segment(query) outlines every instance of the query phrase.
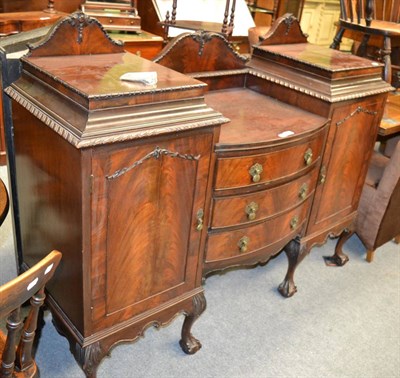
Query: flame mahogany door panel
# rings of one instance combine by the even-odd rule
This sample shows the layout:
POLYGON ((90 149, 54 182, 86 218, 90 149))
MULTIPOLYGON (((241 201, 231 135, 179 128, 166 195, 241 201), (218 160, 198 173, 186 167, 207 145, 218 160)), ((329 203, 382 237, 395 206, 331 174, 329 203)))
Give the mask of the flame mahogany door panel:
POLYGON ((321 169, 323 185, 318 185, 307 231, 308 235, 326 228, 355 212, 357 209, 360 195, 365 178, 368 162, 376 139, 370 137, 376 135, 379 122, 382 115, 382 96, 360 101, 354 101, 333 110, 331 117, 331 125, 328 137, 328 141, 321 169))
POLYGON ((189 137, 158 141, 116 148, 105 147, 97 149, 93 154, 92 167, 93 180, 92 197, 92 295, 94 328, 103 328, 141 313, 198 287, 200 283, 198 270, 202 215, 204 208, 213 137, 212 132, 189 137))

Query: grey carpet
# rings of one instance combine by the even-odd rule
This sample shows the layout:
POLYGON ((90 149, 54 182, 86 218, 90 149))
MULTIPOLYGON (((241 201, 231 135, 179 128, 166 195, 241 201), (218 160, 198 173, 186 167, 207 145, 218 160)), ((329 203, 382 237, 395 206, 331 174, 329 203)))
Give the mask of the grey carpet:
MULTIPOLYGON (((369 265, 365 260, 365 249, 357 237, 353 236, 344 247, 351 261, 343 268, 329 268, 324 265, 322 255, 331 255, 335 245, 335 240, 329 240, 323 247, 316 247, 298 268, 295 276, 298 292, 294 297, 284 300, 275 289, 283 278, 287 267, 286 257, 283 253, 263 267, 233 271, 223 275, 210 277, 205 284, 207 309, 194 325, 193 334, 202 342, 203 347, 197 354, 190 356, 184 354, 178 344, 183 316, 178 317, 167 327, 157 330, 153 328, 148 329, 144 338, 134 343, 117 345, 111 352, 111 358, 105 358, 98 369, 98 378, 127 377, 147 378, 160 377, 188 377, 192 378, 219 377, 273 378, 278 377, 396 378, 400 376, 400 246, 390 242, 376 251, 376 260, 369 265)), ((67 341, 56 332, 51 322, 51 314, 46 314, 46 321, 36 357, 43 378, 76 378, 85 376, 71 355, 67 341)), ((10 218, 0 230, 1 283, 15 275, 15 266, 10 218)))

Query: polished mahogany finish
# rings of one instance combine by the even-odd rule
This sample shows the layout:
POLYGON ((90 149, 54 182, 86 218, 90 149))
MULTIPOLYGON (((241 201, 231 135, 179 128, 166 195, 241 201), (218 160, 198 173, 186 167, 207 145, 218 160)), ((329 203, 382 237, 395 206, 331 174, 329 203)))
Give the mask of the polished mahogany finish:
POLYGON ((392 88, 381 79, 381 67, 363 59, 307 44, 296 19, 289 15, 282 18, 254 51, 250 61, 236 53, 220 33, 186 33, 176 38, 151 62, 127 53, 105 36, 98 23, 78 13, 60 23, 46 40, 32 49, 29 57, 23 59, 23 77, 6 91, 13 98, 18 194, 20 199, 23 254, 27 262, 33 261, 44 247, 55 245, 64 252, 63 269, 52 289, 49 302, 58 327, 69 339, 72 351, 88 376, 94 376, 99 363, 113 345, 123 340, 134 340, 151 324, 165 324, 178 313, 186 314, 180 345, 186 353, 195 353, 201 345, 191 334, 191 326, 206 307, 201 282, 203 276, 235 266, 251 266, 269 259, 285 249, 289 262, 288 272, 279 289, 284 296, 292 296, 296 290, 293 278, 296 267, 313 245, 324 242, 327 237, 343 235, 334 257, 344 263, 341 245, 352 229, 361 190, 387 93, 392 88), (151 86, 118 80, 127 71, 157 72, 158 82, 151 86), (61 43, 67 35, 71 38, 71 44, 61 43), (31 230, 33 223, 38 225, 34 235, 31 230))
POLYGON ((151 325, 161 326, 170 322, 178 314, 185 314, 180 345, 187 354, 195 353, 202 345, 191 334, 192 324, 205 309, 206 304, 201 285, 203 253, 209 214, 209 194, 213 164, 213 147, 217 139, 219 126, 228 120, 206 105, 203 97, 206 85, 196 80, 124 51, 123 46, 112 41, 104 32, 99 22, 80 13, 75 13, 58 24, 45 39, 31 47, 29 56, 23 58, 23 76, 6 90, 13 100, 17 186, 20 208, 22 246, 24 263, 30 264, 40 258, 43 247, 53 245, 63 251, 63 266, 49 291, 49 304, 57 327, 69 340, 72 352, 87 376, 95 376, 98 364, 114 344, 128 340, 135 340, 151 325), (158 82, 147 85, 141 82, 120 80, 121 74, 155 72, 158 82))
POLYGON ((40 0, 0 0, 0 13, 18 12, 35 11, 41 11, 49 7, 49 3, 53 3, 52 6, 55 9, 61 12, 70 13, 78 10, 82 0, 40 0))
POLYGON ((142 57, 146 59, 152 59, 158 54, 159 54, 163 47, 163 38, 143 30, 139 33, 125 33, 119 32, 117 33, 113 32, 108 34, 114 40, 123 42, 125 51, 135 54, 142 57))
POLYGON ((112 30, 134 32, 140 32, 141 30, 140 16, 138 14, 137 9, 136 0, 129 0, 121 2, 113 1, 95 1, 87 0, 82 2, 81 9, 86 15, 96 18, 103 26, 107 30, 112 30))
POLYGON ((221 128, 220 139, 215 146, 216 158, 213 186, 212 211, 203 270, 204 275, 236 266, 253 265, 259 262, 265 262, 283 249, 288 242, 299 234, 304 235, 313 198, 327 133, 327 119, 278 100, 269 95, 250 88, 248 84, 258 75, 250 72, 244 58, 240 57, 218 33, 184 34, 171 42, 155 61, 200 79, 209 85, 205 98, 207 103, 229 118, 230 122, 221 128))
MULTIPOLYGON (((13 6, 9 7, 11 4, 3 4, 0 0, 0 37, 3 37, 38 28, 54 24, 57 20, 66 15, 66 13, 62 12, 59 8, 55 9, 54 0, 48 0, 39 8, 41 1, 24 1, 21 7, 18 1, 13 1, 13 6)), ((73 6, 75 0, 70 2, 70 6, 73 6)), ((70 12, 76 9, 77 8, 72 8, 70 12)))
POLYGON ((309 44, 296 19, 289 14, 279 19, 254 50, 250 61, 246 64, 240 62, 237 55, 227 47, 221 52, 220 36, 200 33, 192 37, 183 35, 170 43, 155 61, 197 78, 208 84, 207 102, 230 119, 230 123, 222 127, 219 141, 215 148, 217 155, 213 190, 212 213, 203 274, 235 266, 253 265, 258 262, 264 262, 284 248, 289 260, 288 274, 279 289, 284 296, 294 295, 296 289, 293 279, 295 268, 313 246, 324 242, 328 236, 344 235, 338 243, 334 256, 337 263, 342 265, 347 259, 340 248, 353 226, 362 187, 389 86, 381 78, 381 66, 355 56, 309 44), (223 68, 222 59, 237 63, 223 68), (273 201, 280 201, 272 206, 268 205, 273 201), (297 184, 299 195, 294 195, 297 184), (315 181, 308 181, 316 175, 315 181), (307 189, 301 187, 307 183, 307 189))
POLYGON ((26 31, 50 25, 54 24, 58 20, 67 14, 60 12, 56 12, 52 13, 44 11, 30 11, 28 12, 0 13, 0 37, 4 37, 26 31))
MULTIPOLYGON (((304 42, 297 23, 289 16, 281 19, 253 52, 253 59, 249 65, 259 72, 263 71, 262 77, 273 83, 268 89, 279 99, 284 99, 291 104, 325 117, 330 120, 326 144, 320 170, 320 175, 307 227, 306 234, 290 245, 288 253, 290 271, 296 266, 315 244, 321 243, 329 236, 341 235, 345 238, 353 228, 359 200, 373 146, 390 86, 381 80, 381 67, 372 62, 333 50, 310 45, 304 42), (279 45, 288 40, 292 44, 279 45)), ((343 240, 340 238, 333 258, 340 266, 349 259, 342 252, 341 248, 343 240)), ((293 295, 295 288, 291 277, 282 283, 281 290, 285 295, 293 295)), ((266 91, 258 78, 248 85, 262 92, 266 91)))

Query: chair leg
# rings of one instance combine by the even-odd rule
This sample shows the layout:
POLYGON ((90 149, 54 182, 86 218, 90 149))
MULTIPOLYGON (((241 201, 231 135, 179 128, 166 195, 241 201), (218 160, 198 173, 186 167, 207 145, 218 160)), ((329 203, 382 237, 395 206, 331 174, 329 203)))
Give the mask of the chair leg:
POLYGON ((344 28, 340 28, 335 37, 331 45, 330 46, 331 49, 339 49, 340 47, 340 46, 344 32, 345 32, 344 28))
POLYGON ((394 236, 394 241, 396 244, 400 244, 400 234, 398 235, 395 237, 394 236))
POLYGON ((370 35, 365 33, 360 44, 357 50, 356 55, 363 57, 365 57, 367 52, 367 48, 370 37, 370 35))
POLYGON ((392 77, 391 56, 391 41, 390 37, 385 37, 384 40, 384 46, 382 51, 384 66, 384 80, 390 84, 391 84, 392 77))
POLYGON ((367 252, 366 261, 370 263, 373 261, 375 252, 375 249, 373 250, 368 249, 367 252))

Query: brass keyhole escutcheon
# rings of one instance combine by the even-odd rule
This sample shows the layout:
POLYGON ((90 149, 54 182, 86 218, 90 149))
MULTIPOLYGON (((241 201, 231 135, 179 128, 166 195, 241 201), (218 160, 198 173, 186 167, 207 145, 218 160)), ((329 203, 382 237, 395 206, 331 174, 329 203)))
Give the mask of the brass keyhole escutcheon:
POLYGON ((203 209, 199 209, 197 212, 196 219, 197 217, 197 224, 196 229, 197 231, 201 231, 202 230, 204 225, 203 223, 203 219, 204 213, 203 209))
POLYGON ((320 172, 319 178, 319 182, 320 184, 324 184, 326 180, 326 167, 324 166, 322 166, 320 172))
POLYGON ((256 163, 249 169, 249 173, 252 178, 252 181, 255 182, 255 183, 260 181, 261 177, 261 173, 263 172, 263 168, 261 164, 257 163, 256 163))
POLYGON ((253 202, 251 202, 246 206, 245 211, 247 215, 248 220, 254 220, 256 217, 256 212, 257 212, 259 207, 257 203, 253 202))
POLYGON ((304 159, 305 163, 307 166, 311 164, 312 163, 313 153, 311 148, 309 148, 305 151, 304 155, 304 159))
POLYGON ((290 224, 290 228, 293 230, 298 226, 299 220, 298 216, 295 216, 291 219, 290 224))
POLYGON ((306 198, 308 190, 308 186, 305 182, 300 188, 299 193, 299 195, 298 193, 300 199, 304 200, 306 198))
POLYGON ((239 250, 242 254, 243 253, 247 252, 248 248, 248 245, 250 240, 246 235, 239 240, 238 244, 239 250))

